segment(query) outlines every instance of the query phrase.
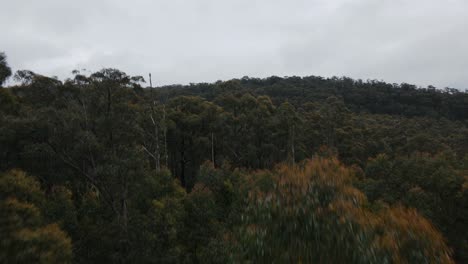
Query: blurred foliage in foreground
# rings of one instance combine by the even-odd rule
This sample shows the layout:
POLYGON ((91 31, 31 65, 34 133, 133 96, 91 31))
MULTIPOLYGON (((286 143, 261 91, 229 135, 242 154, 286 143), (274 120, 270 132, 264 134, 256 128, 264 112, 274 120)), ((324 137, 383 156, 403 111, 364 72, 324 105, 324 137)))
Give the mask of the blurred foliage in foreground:
POLYGON ((242 216, 238 246, 241 250, 240 258, 250 260, 254 263, 452 263, 450 252, 441 234, 425 219, 414 210, 401 207, 379 207, 371 209, 372 205, 367 200, 365 195, 352 186, 353 174, 352 170, 345 168, 335 159, 316 158, 295 166, 281 165, 272 171, 261 172, 250 177, 258 179, 263 178, 265 182, 258 184, 249 191, 249 199, 247 207, 242 216))

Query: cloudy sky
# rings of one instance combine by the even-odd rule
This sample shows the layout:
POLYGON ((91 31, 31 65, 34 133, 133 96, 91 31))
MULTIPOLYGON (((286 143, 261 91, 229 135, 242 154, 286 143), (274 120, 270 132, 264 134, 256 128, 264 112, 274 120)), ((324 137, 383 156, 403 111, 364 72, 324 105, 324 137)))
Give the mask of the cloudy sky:
POLYGON ((0 51, 5 51, 10 65, 14 70, 29 69, 39 73, 62 78, 69 77, 72 70, 84 68, 94 71, 106 67, 118 68, 132 75, 146 75, 151 72, 156 85, 196 82, 209 82, 245 76, 255 77, 304 75, 343 76, 365 79, 376 79, 399 83, 408 82, 423 86, 431 84, 440 87, 468 88, 468 0, 228 0, 74 0, 2 0, 0 11, 0 51))

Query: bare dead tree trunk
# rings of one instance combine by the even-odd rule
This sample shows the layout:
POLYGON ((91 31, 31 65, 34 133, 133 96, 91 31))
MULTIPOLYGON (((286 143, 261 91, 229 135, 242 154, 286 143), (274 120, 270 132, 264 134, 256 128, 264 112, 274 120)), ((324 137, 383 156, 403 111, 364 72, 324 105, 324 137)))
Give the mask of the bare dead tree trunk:
MULTIPOLYGON (((154 160, 155 168, 158 172, 160 169, 160 155, 159 136, 159 130, 154 118, 153 119, 153 114, 151 114, 150 117, 152 121, 154 128, 154 134, 155 148, 154 153, 152 156, 154 160)), ((153 112, 154 114, 154 110, 153 108, 153 112)))
MULTIPOLYGON (((110 85, 107 85, 107 108, 106 119, 109 120, 112 114, 111 109, 112 111, 112 96, 111 89, 110 85)), ((112 122, 109 123, 111 127, 109 128, 108 129, 110 142, 113 142, 113 131, 112 122)))
POLYGON ((164 128, 163 129, 164 143, 164 147, 165 163, 166 169, 168 166, 168 158, 167 141, 167 129, 166 114, 165 103, 163 106, 163 124, 164 128))
POLYGON ((152 88, 152 80, 151 76, 152 76, 150 72, 149 74, 150 88, 152 88))
POLYGON ((155 143, 155 147, 154 154, 152 155, 154 162, 155 169, 158 171, 160 170, 160 156, 159 135, 159 129, 154 117, 155 113, 155 109, 156 103, 154 96, 153 90, 152 83, 151 73, 149 73, 149 77, 150 85, 152 100, 151 110, 152 112, 150 116, 154 128, 154 132, 153 139, 155 143))

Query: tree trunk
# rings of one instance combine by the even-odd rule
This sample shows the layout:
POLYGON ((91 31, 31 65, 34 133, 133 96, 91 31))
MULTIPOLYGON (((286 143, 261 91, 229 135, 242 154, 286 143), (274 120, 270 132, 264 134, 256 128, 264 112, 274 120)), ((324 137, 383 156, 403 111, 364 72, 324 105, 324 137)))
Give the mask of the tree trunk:
POLYGON ((291 152, 292 164, 295 164, 295 127, 293 124, 292 128, 291 143, 291 152))
POLYGON ((215 161, 214 146, 214 135, 215 134, 211 133, 211 158, 213 166, 215 166, 215 161))
POLYGON ((128 210, 127 206, 128 194, 128 184, 124 178, 125 184, 124 182, 123 187, 120 199, 118 201, 117 220, 119 228, 119 232, 118 251, 119 258, 118 263, 128 263, 128 253, 130 247, 128 237, 128 210))
POLYGON ((153 119, 154 109, 152 106, 153 115, 152 113, 151 116, 150 115, 154 128, 154 134, 155 148, 153 157, 154 161, 154 165, 157 172, 158 171, 160 170, 160 155, 159 136, 159 130, 154 118, 153 119))
POLYGON ((185 171, 185 142, 183 138, 182 141, 182 145, 181 156, 180 163, 181 171, 180 178, 182 187, 186 188, 185 171))
POLYGON ((165 166, 168 167, 168 158, 167 141, 167 129, 166 116, 165 103, 163 106, 163 123, 164 127, 163 131, 164 135, 164 144, 165 166))

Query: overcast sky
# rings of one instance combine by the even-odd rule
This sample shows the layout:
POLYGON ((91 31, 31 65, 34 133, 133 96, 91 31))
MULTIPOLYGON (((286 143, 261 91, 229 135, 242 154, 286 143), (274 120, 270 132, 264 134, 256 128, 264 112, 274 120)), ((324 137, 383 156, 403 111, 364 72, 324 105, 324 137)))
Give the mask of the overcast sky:
POLYGON ((84 68, 95 71, 105 67, 117 68, 133 75, 153 75, 153 83, 158 85, 223 80, 245 76, 257 77, 298 75, 343 76, 365 79, 376 79, 399 83, 406 82, 424 86, 431 84, 441 88, 448 86, 463 89, 468 88, 468 0, 237 0, 79 0, 5 0, 0 5, 0 51, 5 51, 10 65, 14 70, 27 69, 50 76, 69 77, 72 70, 84 68))

